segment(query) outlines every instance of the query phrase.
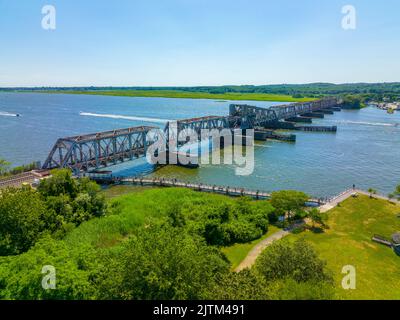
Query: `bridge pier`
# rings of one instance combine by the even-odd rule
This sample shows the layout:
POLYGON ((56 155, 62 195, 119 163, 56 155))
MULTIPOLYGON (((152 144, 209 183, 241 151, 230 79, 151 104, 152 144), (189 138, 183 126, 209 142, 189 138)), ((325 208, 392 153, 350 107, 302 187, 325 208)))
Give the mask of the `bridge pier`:
POLYGON ((295 124, 291 122, 276 121, 269 123, 263 127, 266 129, 277 129, 290 130, 294 130, 295 128, 295 124))
POLYGON ((328 115, 333 115, 334 113, 334 111, 333 110, 325 109, 320 109, 322 110, 317 110, 317 112, 322 113, 328 115))
POLYGON ((324 118, 324 114, 319 112, 309 112, 311 113, 307 113, 301 114, 301 116, 313 118, 324 118))
POLYGON ((261 138, 262 136, 262 139, 258 139, 264 141, 269 139, 274 140, 284 141, 289 142, 295 142, 296 140, 296 135, 292 134, 283 134, 272 131, 274 130, 269 130, 257 129, 259 130, 255 131, 255 135, 257 135, 261 138))
POLYGON ((337 132, 337 126, 300 126, 296 127, 296 130, 310 132, 337 132))
POLYGON ((312 118, 308 117, 300 116, 296 116, 298 117, 294 117, 285 119, 286 122, 290 122, 303 123, 312 123, 312 118))

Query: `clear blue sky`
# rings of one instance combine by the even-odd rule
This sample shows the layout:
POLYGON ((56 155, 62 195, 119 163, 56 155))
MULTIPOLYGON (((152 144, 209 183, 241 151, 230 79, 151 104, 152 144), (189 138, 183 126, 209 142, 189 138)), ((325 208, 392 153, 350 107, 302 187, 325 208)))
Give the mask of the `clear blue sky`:
POLYGON ((83 0, 50 0, 44 1, 0 0, 0 86, 136 86, 150 86, 246 84, 305 83, 314 82, 381 82, 400 81, 400 0, 235 0, 83 0), (57 11, 56 30, 50 31, 43 30, 41 26, 42 15, 41 10, 45 4, 54 5, 57 11), (342 30, 342 5, 353 4, 357 10, 357 30, 342 30))

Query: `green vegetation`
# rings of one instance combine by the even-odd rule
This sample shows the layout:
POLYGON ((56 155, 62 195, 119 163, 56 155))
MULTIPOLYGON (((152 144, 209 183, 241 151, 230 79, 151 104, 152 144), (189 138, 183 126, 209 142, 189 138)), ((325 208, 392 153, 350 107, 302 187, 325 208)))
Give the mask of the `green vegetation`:
POLYGON ((306 201, 309 199, 309 196, 302 192, 291 190, 283 190, 281 191, 273 192, 271 196, 271 204, 276 210, 269 217, 270 221, 274 222, 278 221, 278 218, 281 217, 287 218, 289 221, 295 219, 306 217, 306 213, 304 209, 306 201))
POLYGON ((395 199, 399 201, 400 201, 400 185, 399 185, 394 189, 396 190, 392 193, 388 195, 389 199, 395 199))
POLYGON ((0 176, 1 176, 8 172, 8 169, 10 165, 10 162, 8 162, 5 160, 0 158, 0 176))
POLYGON ((230 93, 218 93, 198 92, 174 90, 112 90, 106 91, 102 90, 94 91, 89 90, 85 91, 73 90, 65 90, 61 91, 55 90, 49 91, 41 91, 47 93, 57 93, 80 94, 115 96, 140 97, 152 97, 175 98, 205 99, 243 100, 262 101, 300 102, 311 101, 315 98, 295 97, 289 95, 279 94, 253 93, 238 93, 234 92, 230 93))
POLYGON ((316 225, 318 225, 323 229, 327 228, 328 227, 327 225, 328 217, 327 213, 323 213, 319 212, 319 210, 315 208, 309 210, 308 215, 309 218, 312 222, 312 228, 315 229, 316 227, 316 225))
POLYGON ((40 184, 37 191, 30 187, 16 188, 8 188, 0 192, 0 256, 13 255, 27 251, 36 241, 46 234, 52 234, 56 237, 61 237, 70 229, 93 217, 99 217, 105 214, 106 208, 104 197, 99 192, 99 186, 88 179, 73 179, 70 170, 60 170, 52 172, 52 178, 43 180, 40 184))
POLYGON ((271 224, 268 228, 268 232, 258 239, 245 243, 237 243, 233 245, 227 247, 223 247, 221 250, 227 257, 231 264, 231 269, 234 270, 246 257, 253 248, 257 244, 270 236, 274 233, 280 230, 279 228, 271 224))
POLYGON ((226 86, 173 87, 80 87, 66 88, 60 87, 48 88, 44 87, 40 88, 3 88, 2 91, 34 92, 100 94, 124 96, 159 97, 184 98, 204 98, 218 100, 253 100, 276 101, 304 101, 312 99, 322 98, 327 95, 332 95, 344 97, 351 95, 356 97, 360 100, 361 106, 371 100, 379 102, 384 100, 393 101, 400 100, 400 83, 351 83, 343 84, 321 83, 312 83, 310 84, 288 84, 268 85, 252 86, 254 85, 226 86))
POLYGON ((37 169, 37 164, 34 162, 26 165, 18 166, 11 168, 10 169, 11 163, 3 159, 0 159, 0 179, 12 175, 21 174, 19 173, 27 172, 32 170, 37 169))
MULTIPOLYGON (((294 292, 286 286, 299 286, 299 282, 290 275, 284 279, 268 279, 259 271, 247 271, 237 274, 229 271, 231 266, 220 247, 238 243, 255 241, 268 231, 268 217, 275 209, 266 201, 255 201, 245 198, 232 199, 225 196, 200 193, 184 189, 144 189, 128 194, 109 198, 106 212, 104 206, 97 206, 99 200, 105 195, 89 181, 72 179, 68 170, 53 172, 53 177, 41 183, 36 191, 30 188, 2 190, 4 207, 2 213, 8 225, 17 225, 23 232, 15 238, 5 237, 7 245, 11 243, 18 249, 0 257, 0 298, 7 299, 207 299, 235 298, 256 299, 282 299, 281 292, 294 292), (41 287, 42 269, 46 264, 56 268, 56 290, 45 290, 41 287), (68 224, 69 228, 56 229, 49 217, 68 224), (9 207, 16 206, 19 201, 19 206, 15 210, 9 207), (238 285, 243 286, 243 290, 237 290, 238 285)), ((311 287, 311 298, 322 298, 314 284, 306 284, 311 287)))
POLYGON ((214 298, 230 300, 241 299, 287 300, 300 299, 331 299, 335 298, 332 278, 323 261, 318 258, 312 246, 300 240, 292 244, 287 242, 283 242, 271 245, 259 258, 255 266, 250 270, 246 269, 238 273, 231 272, 225 273, 219 279, 218 284, 213 287, 211 291, 214 298))
POLYGON ((389 202, 364 196, 350 199, 329 213, 328 227, 318 232, 313 227, 300 234, 292 234, 283 240, 274 243, 261 253, 252 269, 237 273, 230 271, 256 244, 279 229, 269 224, 268 218, 286 215, 292 219, 301 216, 309 216, 313 224, 326 225, 326 217, 315 210, 305 211, 303 207, 304 194, 292 190, 275 193, 272 201, 256 201, 245 198, 232 198, 177 188, 158 188, 154 189, 118 187, 100 191, 98 186, 86 179, 72 179, 69 170, 53 171, 53 177, 42 182, 36 190, 27 187, 2 190, 0 196, 0 299, 324 299, 345 298, 400 298, 396 288, 400 278, 397 273, 398 258, 391 249, 370 241, 373 234, 389 237, 400 228, 400 221, 397 217, 399 207, 389 202), (340 286, 342 277, 341 268, 346 265, 355 265, 357 272, 357 290, 344 292, 340 286), (54 266, 56 271, 56 290, 42 288, 42 268, 47 265, 54 266), (105 193, 108 200, 105 206, 105 193))
POLYGON ((178 228, 167 226, 151 226, 145 229, 139 229, 135 236, 122 246, 117 259, 111 259, 103 273, 105 277, 100 279, 100 288, 99 293, 101 298, 134 299, 144 299, 148 300, 161 299, 200 299, 209 297, 209 284, 215 282, 217 276, 227 272, 228 265, 217 248, 207 245, 201 237, 192 236, 178 228))
POLYGON ((321 258, 327 261, 327 266, 333 273, 335 280, 335 286, 338 296, 344 299, 400 299, 400 293, 398 289, 398 283, 400 283, 400 276, 398 272, 399 258, 391 249, 370 240, 376 234, 389 238, 400 229, 400 220, 397 216, 400 212, 400 207, 388 201, 362 196, 357 198, 349 198, 339 206, 329 211, 328 216, 329 229, 317 233, 310 231, 297 235, 291 235, 286 238, 291 241, 302 238, 308 242, 312 243, 321 258), (356 277, 357 283, 356 290, 344 290, 341 286, 341 282, 344 276, 342 267, 350 264, 356 268, 356 277))
POLYGON ((347 95, 343 97, 343 108, 350 109, 359 109, 366 106, 366 102, 364 102, 368 99, 368 95, 367 97, 364 97, 360 95, 347 95))
POLYGON ((0 256, 18 254, 27 250, 36 242, 39 237, 41 232, 45 230, 43 218, 46 216, 47 212, 45 204, 40 195, 29 187, 25 187, 21 189, 10 189, 2 190, 0 194, 0 256))

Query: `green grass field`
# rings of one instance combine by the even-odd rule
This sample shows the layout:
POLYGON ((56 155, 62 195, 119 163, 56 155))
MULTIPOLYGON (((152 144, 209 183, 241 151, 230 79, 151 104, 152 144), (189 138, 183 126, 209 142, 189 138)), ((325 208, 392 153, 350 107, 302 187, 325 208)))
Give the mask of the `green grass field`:
POLYGON ((222 251, 227 257, 231 263, 231 269, 233 270, 239 265, 241 261, 243 261, 254 246, 274 233, 280 230, 279 228, 272 225, 268 226, 268 232, 260 238, 251 242, 235 244, 231 246, 222 248, 222 251))
MULTIPOLYGON (((365 195, 358 198, 351 198, 342 203, 340 207, 332 209, 329 213, 328 229, 323 233, 315 233, 308 231, 298 234, 293 234, 281 241, 294 241, 301 237, 313 244, 321 258, 327 262, 327 266, 333 274, 336 282, 337 290, 337 296, 342 299, 400 299, 400 258, 389 248, 371 241, 373 234, 379 234, 388 238, 394 233, 400 230, 400 207, 383 200, 371 199, 365 195), (344 276, 341 272, 344 265, 352 265, 356 268, 357 289, 348 291, 341 288, 341 281, 344 276)), ((219 195, 204 194, 188 190, 171 188, 147 190, 140 188, 121 186, 111 188, 104 191, 110 203, 119 203, 120 213, 102 218, 96 218, 84 223, 69 233, 64 240, 68 246, 74 246, 83 243, 91 244, 99 248, 109 248, 117 245, 133 234, 137 228, 147 223, 148 219, 159 219, 165 217, 165 208, 172 197, 195 203, 203 201, 235 201, 234 199, 219 195)), ((236 244, 222 249, 234 268, 244 259, 252 248, 259 242, 280 229, 270 225, 268 232, 261 238, 245 244, 236 244)))
POLYGON ((340 207, 332 209, 329 213, 328 229, 323 233, 317 234, 310 231, 300 234, 287 236, 290 242, 301 237, 312 243, 322 259, 326 260, 328 268, 333 272, 337 287, 338 296, 343 299, 400 299, 400 257, 390 248, 371 241, 372 235, 377 234, 390 238, 393 233, 400 231, 400 218, 396 217, 400 214, 400 207, 383 200, 371 199, 365 195, 358 198, 350 198, 342 203, 340 207), (356 269, 356 290, 345 290, 340 286, 344 276, 341 272, 344 265, 353 265, 356 269))
POLYGON ((59 91, 51 90, 53 91, 33 91, 40 93, 52 93, 75 94, 101 95, 112 96, 139 97, 153 97, 176 98, 204 99, 225 100, 242 100, 265 101, 292 102, 303 102, 317 100, 313 98, 294 98, 289 95, 267 94, 243 93, 237 93, 215 94, 199 92, 195 92, 172 90, 118 90, 100 91, 102 90, 94 91, 75 91, 73 90, 69 91, 65 90, 59 91))

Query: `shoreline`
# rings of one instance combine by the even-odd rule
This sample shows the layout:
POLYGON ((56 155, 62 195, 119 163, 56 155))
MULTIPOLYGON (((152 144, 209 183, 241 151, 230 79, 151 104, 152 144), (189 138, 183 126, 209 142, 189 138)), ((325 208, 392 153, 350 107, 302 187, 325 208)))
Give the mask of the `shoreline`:
POLYGON ((159 98, 186 99, 198 99, 221 100, 246 101, 257 101, 280 102, 307 102, 317 100, 317 98, 294 98, 289 95, 267 94, 242 93, 240 94, 235 93, 225 94, 215 94, 195 92, 186 91, 156 90, 131 90, 89 91, 78 91, 73 90, 69 91, 57 90, 34 90, 30 91, 26 90, 17 91, 8 91, 11 93, 34 93, 57 94, 93 95, 107 96, 128 97, 159 98))

